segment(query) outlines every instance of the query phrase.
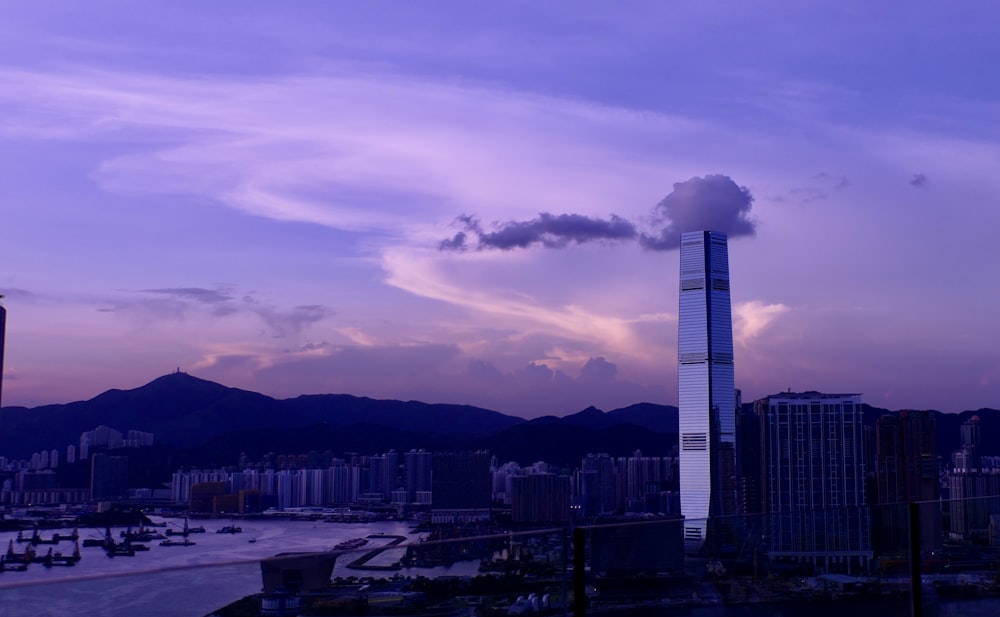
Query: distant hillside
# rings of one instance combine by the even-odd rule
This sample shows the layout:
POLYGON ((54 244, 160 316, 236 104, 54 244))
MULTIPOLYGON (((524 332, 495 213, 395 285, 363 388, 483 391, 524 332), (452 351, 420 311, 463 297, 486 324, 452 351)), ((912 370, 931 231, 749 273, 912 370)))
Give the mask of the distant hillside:
POLYGON ((77 443, 82 432, 103 424, 122 431, 135 429, 154 433, 158 443, 179 447, 192 447, 237 431, 283 430, 320 424, 342 428, 362 423, 391 427, 397 430, 433 433, 489 434, 525 421, 518 418, 471 406, 426 404, 421 402, 383 401, 346 395, 316 395, 280 401, 258 393, 227 387, 183 373, 172 373, 133 390, 111 390, 87 401, 33 408, 12 407, 3 409, 0 436, 0 454, 10 457, 24 457, 43 449, 62 448, 77 443))
MULTIPOLYGON (((241 451, 256 457, 268 452, 294 454, 310 450, 369 454, 391 450, 488 449, 500 459, 528 463, 541 460, 573 467, 588 453, 605 452, 613 456, 628 456, 637 449, 650 456, 668 455, 678 442, 678 408, 645 402, 606 412, 592 407, 564 417, 547 416, 529 421, 478 407, 376 399, 339 394, 311 395, 279 400, 257 393, 228 387, 183 373, 172 373, 133 390, 110 390, 88 401, 32 408, 6 407, 0 417, 0 455, 20 459, 43 449, 64 449, 66 445, 78 443, 81 433, 102 424, 124 431, 135 429, 155 433, 157 444, 167 448, 162 455, 203 463, 234 464, 241 451)), ((985 454, 1000 454, 1000 410, 983 409, 955 414, 936 413, 938 452, 946 460, 959 445, 959 425, 973 415, 979 415, 985 454)), ((864 405, 864 422, 873 427, 878 417, 891 411, 864 405)))
POLYGON ((667 454, 677 441, 677 408, 643 403, 605 413, 592 407, 563 418, 549 417, 531 421, 468 405, 429 404, 415 401, 380 400, 341 394, 309 395, 280 401, 258 393, 228 387, 183 373, 172 373, 133 390, 110 390, 88 401, 34 408, 4 408, 0 433, 0 455, 19 459, 41 449, 63 449, 66 445, 78 443, 80 434, 102 424, 123 431, 134 429, 155 433, 157 444, 167 447, 161 454, 176 451, 176 461, 192 461, 201 464, 234 464, 242 451, 256 458, 267 452, 299 453, 307 450, 368 453, 415 448, 431 450, 488 449, 502 459, 529 462, 545 459, 558 464, 574 465, 589 452, 605 452, 619 457, 640 449, 651 455, 667 454))

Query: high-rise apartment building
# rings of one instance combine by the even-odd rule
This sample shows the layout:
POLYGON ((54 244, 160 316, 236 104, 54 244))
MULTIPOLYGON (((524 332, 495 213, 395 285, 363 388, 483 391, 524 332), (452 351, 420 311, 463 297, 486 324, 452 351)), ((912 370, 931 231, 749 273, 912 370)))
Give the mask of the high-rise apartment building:
POLYGON ((1000 512, 1000 470, 989 464, 990 457, 982 457, 980 418, 976 414, 961 424, 961 448, 952 453, 952 464, 945 479, 948 492, 947 511, 949 515, 949 533, 954 540, 983 539, 988 538, 991 514, 1000 512))
POLYGON ((754 402, 761 425, 763 508, 768 520, 768 554, 773 559, 810 563, 822 571, 866 571, 873 557, 870 514, 866 494, 861 400, 858 394, 825 394, 817 392, 792 393, 788 392, 771 396, 754 402))
POLYGON ((432 523, 455 523, 488 520, 491 514, 492 488, 491 461, 488 451, 474 452, 436 452, 432 454, 432 492, 433 498, 432 523))
POLYGON ((875 512, 876 546, 881 557, 907 555, 910 540, 908 503, 919 503, 921 548, 924 555, 940 552, 942 546, 940 494, 940 482, 938 470, 935 419, 932 412, 903 410, 895 414, 887 414, 877 420, 877 437, 876 469, 878 508, 875 512))
POLYGON ((727 238, 722 232, 700 231, 681 234, 678 346, 678 380, 680 445, 679 460, 679 481, 685 540, 691 545, 700 545, 707 538, 709 518, 736 513, 735 472, 735 422, 736 400, 734 377, 733 345, 727 238))

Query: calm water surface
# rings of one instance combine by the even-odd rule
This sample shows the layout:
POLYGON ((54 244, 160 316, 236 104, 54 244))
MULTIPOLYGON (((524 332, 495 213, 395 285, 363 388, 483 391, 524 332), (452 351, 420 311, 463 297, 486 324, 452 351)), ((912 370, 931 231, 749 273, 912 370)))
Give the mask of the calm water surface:
MULTIPOLYGON (((197 544, 189 547, 160 547, 157 540, 149 543, 150 550, 131 557, 108 558, 100 548, 81 548, 83 558, 76 566, 47 568, 33 563, 27 572, 0 572, 0 617, 62 617, 70 615, 90 615, 104 617, 201 617, 237 599, 261 591, 260 559, 282 552, 327 550, 344 541, 377 533, 406 536, 415 543, 420 537, 410 533, 411 525, 403 522, 348 524, 281 520, 241 521, 242 534, 217 534, 213 531, 231 522, 223 520, 198 521, 208 532, 189 536, 197 544)), ((729 606, 664 609, 661 614, 695 617, 903 617, 909 613, 907 604, 815 603, 729 606)), ((925 607, 924 617, 994 617, 1000 614, 1000 598, 983 600, 938 602, 930 599, 925 607)), ((465 562, 446 568, 406 569, 381 575, 425 576, 476 575, 478 562, 465 562)), ((355 555, 343 555, 337 562, 332 576, 380 576, 378 572, 352 570, 346 567, 355 555)), ((369 563, 373 565, 394 563, 401 555, 404 549, 391 549, 369 563)), ((0 532, 0 550, 4 550, 17 533, 0 532)), ((73 551, 73 543, 62 541, 55 549, 65 553, 73 551)), ((98 530, 80 529, 81 538, 102 536, 98 530)), ((70 530, 48 530, 41 535, 48 538, 56 531, 68 534, 70 530)), ((371 539, 365 550, 380 545, 384 541, 371 539)), ((45 553, 50 545, 38 545, 38 553, 45 553)), ((27 544, 15 544, 15 550, 22 551, 27 544)), ((124 528, 113 528, 116 539, 124 528)))
MULTIPOLYGON (((282 552, 327 550, 344 541, 377 533, 406 536, 415 543, 419 536, 410 534, 411 524, 402 522, 352 524, 278 520, 242 521, 243 534, 216 534, 215 530, 230 523, 221 519, 195 522, 206 527, 208 533, 191 535, 194 546, 160 547, 158 541, 149 542, 150 550, 131 557, 107 557, 101 548, 81 548, 83 558, 75 567, 46 567, 33 563, 26 572, 0 572, 0 617, 91 615, 106 617, 163 616, 203 616, 218 608, 261 589, 259 559, 282 552)), ((435 576, 450 574, 475 574, 478 563, 465 563, 446 568, 417 569, 383 573, 386 577, 397 574, 435 576)), ((337 560, 333 576, 379 576, 377 572, 359 571, 345 568, 354 555, 346 555, 337 560)), ((369 564, 392 563, 402 554, 402 549, 387 551, 369 564)), ((5 550, 17 532, 2 532, 0 536, 0 550, 5 550)), ((72 553, 73 542, 62 541, 54 550, 72 553)), ((81 538, 103 536, 98 530, 80 529, 81 538)), ((65 534, 72 530, 46 530, 41 534, 44 539, 59 531, 65 534)), ((50 545, 39 545, 36 549, 40 555, 47 552, 50 545)), ((371 540, 366 549, 383 544, 381 540, 371 540)), ((21 553, 27 545, 15 543, 15 550, 21 553)), ((116 540, 124 528, 112 528, 116 540)))

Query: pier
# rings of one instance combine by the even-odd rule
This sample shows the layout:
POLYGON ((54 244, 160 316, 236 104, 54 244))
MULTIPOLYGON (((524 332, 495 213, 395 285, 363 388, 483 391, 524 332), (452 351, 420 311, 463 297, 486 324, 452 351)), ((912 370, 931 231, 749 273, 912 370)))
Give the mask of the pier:
POLYGON ((397 563, 390 565, 366 565, 369 561, 381 553, 402 543, 408 539, 404 536, 377 534, 373 534, 366 537, 370 539, 390 539, 390 542, 366 552, 357 559, 347 564, 347 568, 359 570, 378 571, 396 571, 403 568, 397 563))

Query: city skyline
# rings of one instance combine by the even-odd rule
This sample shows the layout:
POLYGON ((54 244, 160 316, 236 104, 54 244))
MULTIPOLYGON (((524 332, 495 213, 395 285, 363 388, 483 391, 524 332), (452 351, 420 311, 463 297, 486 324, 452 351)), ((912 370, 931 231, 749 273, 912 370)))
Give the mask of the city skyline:
POLYGON ((174 370, 281 398, 324 392, 481 406, 521 417, 571 414, 590 405, 609 410, 642 401, 676 405, 677 285, 661 282, 678 268, 677 241, 683 231, 714 228, 729 234, 732 277, 740 282, 732 295, 736 382, 747 401, 788 389, 861 392, 874 407, 957 411, 1000 406, 1000 337, 992 315, 1000 290, 990 283, 999 255, 991 232, 1000 222, 998 84, 984 78, 1000 48, 990 26, 1000 15, 993 5, 874 7, 628 3, 624 6, 512 3, 497 6, 300 3, 283 11, 263 4, 221 2, 195 9, 154 1, 139 14, 110 0, 81 7, 10 5, 0 9, 8 33, 0 42, 0 287, 8 313, 2 404, 30 406, 84 400, 112 388, 133 388, 174 370))

